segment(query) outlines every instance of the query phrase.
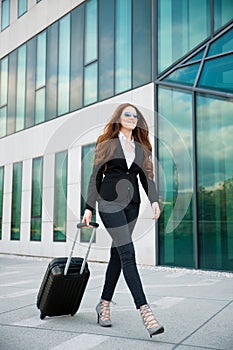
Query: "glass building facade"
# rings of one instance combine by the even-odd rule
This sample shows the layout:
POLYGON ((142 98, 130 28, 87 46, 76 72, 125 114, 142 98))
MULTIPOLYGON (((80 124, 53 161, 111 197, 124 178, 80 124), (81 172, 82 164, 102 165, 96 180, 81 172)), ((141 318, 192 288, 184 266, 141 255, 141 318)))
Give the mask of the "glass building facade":
POLYGON ((13 164, 13 170, 12 189, 12 193, 11 214, 11 240, 20 240, 20 235, 21 213, 21 206, 22 184, 22 162, 18 162, 18 163, 13 164))
POLYGON ((56 241, 66 241, 66 222, 67 200, 67 151, 63 151, 55 154, 55 172, 54 195, 54 220, 53 218, 54 223, 53 240, 56 241))
POLYGON ((142 85, 151 81, 151 68, 152 64, 151 51, 151 40, 152 36, 151 27, 151 0, 142 1, 138 0, 90 0, 83 3, 58 21, 20 47, 15 50, 1 60, 1 86, 2 94, 0 106, 1 110, 1 137, 7 136, 18 131, 52 119, 142 85), (140 52, 146 52, 142 57, 140 52))
MULTIPOLYGON (((96 105, 100 102, 151 84, 153 85, 154 117, 155 131, 154 147, 159 166, 156 170, 162 213, 156 228, 156 264, 162 265, 221 270, 233 270, 233 172, 231 156, 233 149, 232 133, 233 125, 233 2, 228 0, 88 0, 82 2, 48 26, 0 59, 0 142, 8 139, 15 134, 32 130, 36 126, 49 124, 57 118, 96 105)), ((67 192, 69 171, 68 151, 59 150, 54 153, 53 241, 66 242, 67 192)), ((42 242, 41 229, 43 222, 43 201, 38 199, 38 194, 43 192, 43 153, 32 158, 31 205, 31 240, 42 242)), ((18 159, 12 166, 11 240, 20 240, 20 212, 22 185, 22 159, 18 159)), ((93 141, 83 145, 80 157, 83 161, 80 188, 85 193, 92 163, 93 141)), ((11 29, 10 0, 1 0, 1 29, 3 33, 11 29)), ((0 164, 0 219, 2 220, 4 209, 4 164, 0 164)), ((27 1, 18 1, 18 15, 23 21, 24 13, 30 14, 27 1)), ((84 202, 80 197, 80 211, 82 216, 84 202)), ((82 241, 86 240, 87 232, 82 232, 82 241)), ((44 1, 36 3, 41 7, 44 1)))
POLYGON ((31 206, 31 221, 30 240, 33 241, 41 241, 41 235, 42 213, 42 193, 43 185, 42 187, 43 177, 43 157, 39 157, 32 160, 32 177, 31 206))
MULTIPOLYGON (((88 186, 92 170, 92 167, 94 158, 94 154, 95 144, 89 144, 82 147, 82 161, 81 182, 81 197, 80 216, 81 218, 84 212, 86 203, 85 200, 87 197, 88 186)), ((81 234, 80 241, 83 242, 89 242, 91 236, 92 230, 87 228, 82 228, 81 230, 81 234)), ((96 210, 94 209, 92 217, 92 219, 95 223, 96 219, 96 210)))
POLYGON ((157 79, 158 112, 159 158, 164 170, 166 181, 166 193, 161 193, 163 198, 166 197, 163 213, 159 223, 159 260, 161 264, 179 266, 196 267, 209 269, 214 268, 219 270, 232 269, 232 196, 233 192, 232 181, 232 161, 230 155, 233 149, 233 145, 230 139, 232 125, 231 116, 233 112, 233 106, 231 94, 233 93, 232 76, 233 70, 232 66, 233 34, 232 23, 227 28, 202 45, 157 79))
POLYGON ((1 5, 1 29, 2 31, 9 26, 10 22, 10 0, 2 0, 1 5))

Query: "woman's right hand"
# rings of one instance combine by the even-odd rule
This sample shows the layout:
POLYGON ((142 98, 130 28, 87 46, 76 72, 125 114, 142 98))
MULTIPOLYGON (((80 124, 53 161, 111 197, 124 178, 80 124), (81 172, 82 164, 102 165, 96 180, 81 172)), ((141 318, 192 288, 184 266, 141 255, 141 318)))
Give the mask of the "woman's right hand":
POLYGON ((92 215, 92 211, 88 209, 86 209, 84 213, 83 219, 82 222, 87 224, 87 227, 91 221, 92 215))

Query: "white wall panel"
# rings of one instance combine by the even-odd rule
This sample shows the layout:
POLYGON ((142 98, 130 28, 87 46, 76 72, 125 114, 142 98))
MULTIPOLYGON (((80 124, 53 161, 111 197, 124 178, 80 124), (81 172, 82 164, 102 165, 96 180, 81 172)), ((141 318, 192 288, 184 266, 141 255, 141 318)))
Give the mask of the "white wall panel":
POLYGON ((10 223, 11 221, 11 208, 12 194, 10 193, 5 193, 3 199, 3 215, 2 222, 5 223, 10 223))
POLYGON ((32 181, 32 159, 26 159, 28 160, 24 160, 23 164, 22 179, 22 191, 31 191, 32 181))
POLYGON ((47 188, 43 188, 43 192, 42 207, 42 221, 47 222, 53 222, 54 201, 54 187, 45 187, 47 188))
POLYGON ((21 223, 30 223, 31 219, 31 191, 22 191, 21 202, 21 223))

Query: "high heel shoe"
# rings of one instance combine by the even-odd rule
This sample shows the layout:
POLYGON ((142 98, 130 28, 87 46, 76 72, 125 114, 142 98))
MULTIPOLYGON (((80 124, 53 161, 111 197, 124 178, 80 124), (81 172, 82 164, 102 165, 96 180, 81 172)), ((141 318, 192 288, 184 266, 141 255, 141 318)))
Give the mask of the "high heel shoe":
POLYGON ((112 325, 112 323, 110 319, 110 302, 109 302, 105 300, 101 300, 97 306, 96 305, 97 318, 97 322, 100 326, 105 327, 111 327, 112 325))
POLYGON ((164 332, 164 327, 159 324, 158 322, 155 318, 149 305, 146 304, 140 307, 140 313, 142 317, 142 320, 145 326, 149 333, 150 337, 150 338, 154 335, 156 335, 164 332))

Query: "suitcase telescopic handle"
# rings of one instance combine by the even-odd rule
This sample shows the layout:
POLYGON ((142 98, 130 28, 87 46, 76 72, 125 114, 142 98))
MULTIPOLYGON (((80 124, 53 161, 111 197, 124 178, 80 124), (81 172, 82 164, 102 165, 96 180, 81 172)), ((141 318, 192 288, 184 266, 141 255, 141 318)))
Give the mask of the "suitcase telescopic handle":
POLYGON ((77 226, 78 229, 86 227, 89 228, 91 226, 97 228, 99 227, 99 224, 94 222, 90 222, 88 226, 86 223, 78 223, 77 226))
POLYGON ((86 223, 78 223, 77 225, 77 229, 74 241, 73 242, 71 250, 66 263, 64 271, 64 275, 66 275, 68 271, 69 267, 73 254, 78 235, 79 229, 86 227, 87 228, 93 228, 87 251, 80 270, 80 274, 82 274, 84 270, 85 266, 89 253, 94 237, 96 229, 97 228, 99 227, 99 224, 94 222, 90 222, 88 226, 86 223))

